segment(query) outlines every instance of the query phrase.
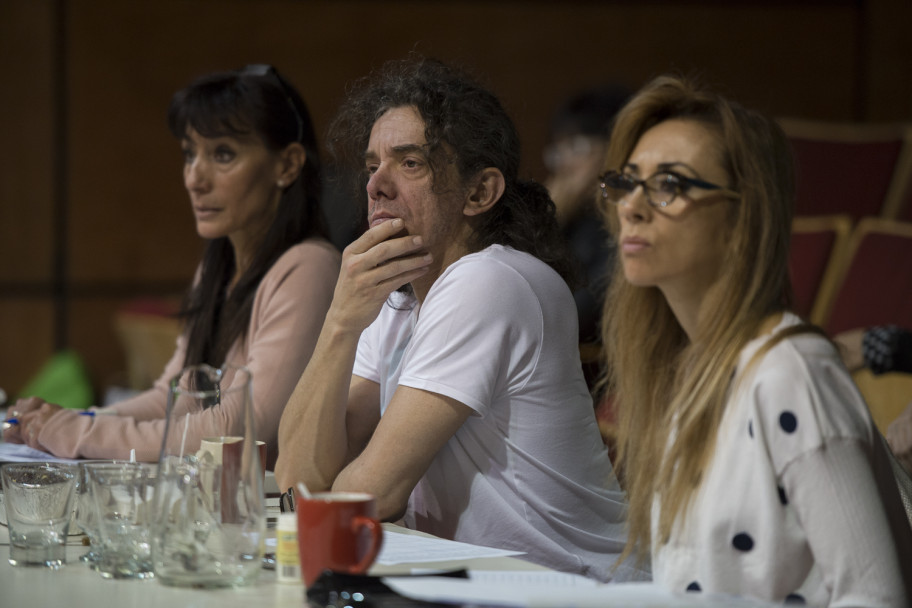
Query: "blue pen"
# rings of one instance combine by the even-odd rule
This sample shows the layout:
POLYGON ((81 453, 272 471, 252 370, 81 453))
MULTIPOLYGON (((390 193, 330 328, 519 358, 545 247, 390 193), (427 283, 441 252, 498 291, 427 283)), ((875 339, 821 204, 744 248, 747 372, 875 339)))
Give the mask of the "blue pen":
MULTIPOLYGON (((11 426, 13 425, 17 425, 19 422, 17 418, 9 418, 4 421, 7 425, 11 426)), ((84 416, 95 416, 97 412, 93 411, 83 411, 78 414, 84 416)))
MULTIPOLYGON (((78 414, 85 416, 108 415, 118 415, 114 412, 92 411, 83 411, 78 414)), ((19 424, 19 420, 16 418, 10 418, 3 421, 3 430, 7 429, 19 424)))

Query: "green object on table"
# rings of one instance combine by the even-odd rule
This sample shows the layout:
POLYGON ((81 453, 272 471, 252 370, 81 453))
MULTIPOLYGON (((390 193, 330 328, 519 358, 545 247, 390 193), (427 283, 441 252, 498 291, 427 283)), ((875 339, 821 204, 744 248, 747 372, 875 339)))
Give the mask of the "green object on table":
POLYGON ((84 409, 92 405, 93 397, 93 390, 81 358, 72 350, 63 350, 52 356, 20 392, 19 397, 39 397, 47 402, 56 404, 65 408, 84 409))

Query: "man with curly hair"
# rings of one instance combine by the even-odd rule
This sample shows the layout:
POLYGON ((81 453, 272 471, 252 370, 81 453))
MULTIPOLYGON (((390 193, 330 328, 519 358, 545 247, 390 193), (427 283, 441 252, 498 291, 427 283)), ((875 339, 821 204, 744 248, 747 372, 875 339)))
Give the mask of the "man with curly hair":
POLYGON ((376 498, 380 517, 449 539, 520 551, 531 561, 604 580, 633 578, 644 574, 625 565, 611 569, 625 542, 625 503, 598 431, 591 399, 580 365, 575 307, 566 279, 570 270, 549 195, 542 185, 518 179, 520 139, 497 97, 458 70, 433 60, 412 58, 391 63, 355 85, 330 129, 330 144, 340 159, 357 168, 367 195, 368 230, 345 250, 340 278, 316 350, 282 416, 277 477, 284 488, 303 480, 309 488, 371 492, 376 498))

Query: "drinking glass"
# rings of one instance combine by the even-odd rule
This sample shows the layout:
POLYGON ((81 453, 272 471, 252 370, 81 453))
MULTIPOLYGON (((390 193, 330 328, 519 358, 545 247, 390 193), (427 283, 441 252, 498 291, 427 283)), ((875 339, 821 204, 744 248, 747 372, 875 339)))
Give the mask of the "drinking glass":
POLYGON ((156 577, 166 585, 201 587, 239 586, 252 583, 259 574, 266 529, 262 468, 256 437, 252 398, 251 374, 246 368, 228 366, 218 369, 205 365, 185 367, 170 383, 165 436, 160 454, 155 497, 156 522, 153 537, 153 563, 156 577), (215 458, 211 449, 201 449, 202 438, 231 437, 239 458, 215 458))
POLYGON ((73 512, 73 504, 77 471, 75 466, 55 463, 10 463, 0 467, 5 508, 10 540, 9 563, 14 566, 38 566, 57 569, 66 563, 65 545, 73 512))
POLYGON ((148 463, 94 463, 85 465, 88 479, 89 492, 94 505, 98 538, 101 542, 101 549, 95 568, 104 578, 129 579, 144 579, 153 577, 151 554, 151 524, 153 517, 152 509, 156 475, 156 466, 148 463))
POLYGON ((88 474, 86 465, 98 463, 123 463, 127 461, 103 460, 90 460, 77 463, 77 469, 75 508, 75 514, 74 523, 84 532, 89 543, 89 550, 79 557, 80 561, 85 562, 90 569, 95 569, 101 555, 101 541, 99 535, 96 509, 89 488, 88 474))

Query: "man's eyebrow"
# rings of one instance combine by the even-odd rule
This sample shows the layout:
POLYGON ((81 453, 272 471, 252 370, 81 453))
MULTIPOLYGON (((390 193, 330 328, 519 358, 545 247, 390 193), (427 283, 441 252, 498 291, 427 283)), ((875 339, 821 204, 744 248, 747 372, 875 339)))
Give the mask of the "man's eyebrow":
MULTIPOLYGON (((397 156, 401 156, 409 154, 418 154, 426 158, 428 147, 426 144, 401 144, 403 145, 394 146, 390 149, 391 153, 397 156)), ((371 150, 366 150, 362 156, 364 161, 371 161, 379 158, 379 154, 371 150)))
POLYGON ((404 144, 402 145, 392 147, 392 152, 399 155, 403 155, 413 153, 417 153, 423 156, 427 156, 427 145, 415 144, 404 144))

